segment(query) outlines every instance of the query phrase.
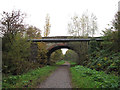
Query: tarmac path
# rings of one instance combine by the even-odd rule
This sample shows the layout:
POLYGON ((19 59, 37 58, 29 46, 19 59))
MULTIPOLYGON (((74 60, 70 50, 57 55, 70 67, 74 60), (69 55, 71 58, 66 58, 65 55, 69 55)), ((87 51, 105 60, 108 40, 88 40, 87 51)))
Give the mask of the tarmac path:
POLYGON ((56 71, 52 73, 44 82, 40 84, 41 85, 37 87, 40 88, 72 88, 71 85, 70 75, 69 70, 70 64, 67 62, 64 63, 64 64, 58 67, 58 69, 54 70, 56 71))

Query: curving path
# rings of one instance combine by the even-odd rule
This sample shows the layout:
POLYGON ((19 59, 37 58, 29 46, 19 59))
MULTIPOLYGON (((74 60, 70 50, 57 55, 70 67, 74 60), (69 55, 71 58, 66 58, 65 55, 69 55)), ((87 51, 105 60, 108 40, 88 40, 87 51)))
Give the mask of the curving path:
POLYGON ((59 67, 56 71, 47 78, 46 81, 41 84, 40 85, 38 88, 73 88, 71 86, 71 82, 69 72, 69 67, 70 65, 67 61, 66 63, 60 66, 59 67))

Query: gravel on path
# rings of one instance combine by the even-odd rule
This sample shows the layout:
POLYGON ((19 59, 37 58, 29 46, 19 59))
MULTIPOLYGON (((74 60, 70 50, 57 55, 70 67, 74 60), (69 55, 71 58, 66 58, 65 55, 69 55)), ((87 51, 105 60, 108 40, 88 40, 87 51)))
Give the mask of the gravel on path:
POLYGON ((38 85, 38 88, 72 88, 71 85, 70 74, 69 76, 70 72, 69 74, 69 67, 70 65, 67 61, 66 63, 58 67, 58 69, 48 77, 45 81, 46 82, 41 83, 39 87, 38 85))

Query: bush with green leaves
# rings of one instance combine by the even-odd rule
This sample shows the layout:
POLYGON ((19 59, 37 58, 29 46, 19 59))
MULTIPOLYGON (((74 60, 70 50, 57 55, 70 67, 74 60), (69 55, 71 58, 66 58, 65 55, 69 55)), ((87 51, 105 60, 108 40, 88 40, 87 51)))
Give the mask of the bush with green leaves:
POLYGON ((107 73, 114 73, 116 75, 120 75, 120 68, 119 70, 120 66, 119 68, 120 62, 120 44, 119 46, 120 42, 120 12, 118 12, 115 16, 115 18, 113 22, 113 27, 111 27, 102 32, 104 33, 104 34, 102 38, 104 41, 99 44, 99 48, 96 49, 96 44, 92 41, 91 43, 90 41, 89 56, 89 60, 87 62, 87 67, 89 67, 93 69, 100 70, 102 70, 106 72, 107 73), (92 44, 92 49, 91 47, 92 44))
POLYGON ((118 52, 119 53, 110 52, 106 52, 106 50, 100 50, 98 53, 97 51, 91 54, 94 54, 94 56, 90 56, 89 59, 87 66, 88 67, 92 69, 95 69, 101 71, 102 70, 106 72, 107 73, 113 73, 117 75, 119 75, 120 73, 119 67, 120 63, 120 53, 118 52))
POLYGON ((4 36, 2 42, 3 40, 3 45, 2 50, 3 48, 3 58, 2 56, 3 64, 2 62, 3 66, 3 73, 8 74, 20 74, 29 70, 32 66, 31 67, 32 63, 31 61, 30 63, 28 58, 30 55, 30 42, 27 42, 27 39, 29 38, 24 37, 26 38, 21 37, 21 35, 20 34, 16 34, 13 39, 10 37, 14 37, 12 36, 14 35, 4 36))
POLYGON ((76 88, 118 88, 120 87, 119 83, 120 83, 119 79, 120 81, 120 78, 118 76, 106 74, 105 72, 101 71, 96 71, 94 68, 94 70, 78 65, 74 67, 71 67, 70 71, 71 70, 72 79, 73 87, 76 88))
MULTIPOLYGON (((119 75, 120 73, 119 67, 120 61, 120 52, 118 52, 118 41, 117 43, 118 37, 117 33, 119 32, 115 31, 108 30, 104 32, 104 35, 102 39, 105 41, 101 42, 101 44, 99 44, 99 48, 98 46, 96 50, 96 47, 93 46, 96 45, 93 41, 92 44, 93 48, 92 49, 90 48, 88 49, 92 52, 89 52, 89 59, 87 63, 87 67, 89 67, 93 69, 100 70, 102 70, 106 72, 107 73, 113 73, 117 75, 119 75)), ((90 46, 91 48, 91 44, 90 42, 90 46)))
POLYGON ((109 51, 111 51, 111 50, 115 52, 118 52, 118 46, 119 48, 118 39, 118 31, 114 31, 110 29, 105 29, 107 30, 102 32, 104 32, 104 36, 101 38, 105 41, 101 43, 102 49, 109 51))
POLYGON ((3 35, 2 40, 2 58, 3 62, 2 64, 3 74, 7 75, 8 74, 15 74, 13 75, 24 73, 30 70, 31 69, 33 69, 40 66, 40 64, 31 60, 30 59, 31 42, 27 42, 28 38, 25 36, 28 36, 34 38, 34 37, 36 38, 41 37, 40 32, 40 30, 38 28, 34 27, 29 28, 30 30, 27 29, 25 24, 23 23, 24 21, 24 17, 25 19, 26 14, 23 13, 19 10, 15 11, 17 10, 13 10, 10 12, 2 11, 4 12, 0 15, 2 15, 0 19, 0 30, 2 37, 3 35), (25 35, 25 33, 28 34, 30 35, 25 35), (35 30, 32 30, 33 29, 35 30), (31 30, 33 31, 30 31, 31 30), (27 32, 28 31, 30 32, 27 32))

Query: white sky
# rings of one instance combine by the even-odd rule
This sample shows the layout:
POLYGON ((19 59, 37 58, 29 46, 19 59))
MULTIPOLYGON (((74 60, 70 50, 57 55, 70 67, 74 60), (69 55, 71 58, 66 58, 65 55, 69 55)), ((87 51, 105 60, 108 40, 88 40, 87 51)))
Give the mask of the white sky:
MULTIPOLYGON (((16 10, 20 9, 23 12, 27 13, 27 17, 25 20, 26 24, 34 25, 35 26, 41 29, 43 33, 45 23, 45 19, 47 12, 50 16, 51 30, 51 32, 49 36, 63 36, 68 35, 67 30, 67 25, 70 20, 70 18, 74 16, 76 14, 80 16, 81 16, 82 13, 88 9, 89 12, 92 13, 93 13, 97 16, 98 20, 98 30, 100 31, 107 27, 107 24, 111 24, 110 23, 114 17, 114 16, 118 9, 118 1, 120 0, 0 0, 0 13, 2 13, 4 11, 10 11, 14 9, 16 10)), ((100 32, 99 32, 95 35, 99 35, 100 32)))
POLYGON ((70 20, 70 18, 74 16, 76 14, 80 16, 81 16, 82 13, 88 9, 89 12, 95 14, 98 20, 97 19, 98 27, 99 32, 95 36, 100 35, 101 30, 105 30, 103 29, 107 27, 107 24, 111 24, 110 23, 114 17, 114 16, 118 9, 118 1, 120 1, 120 0, 0 0, 0 13, 4 12, 2 11, 7 11, 9 12, 13 10, 19 10, 19 9, 27 14, 27 18, 25 20, 26 24, 34 25, 35 26, 41 29, 43 33, 45 23, 45 19, 47 12, 50 16, 51 30, 51 32, 49 36, 63 36, 68 35, 67 30, 67 25, 70 20))

